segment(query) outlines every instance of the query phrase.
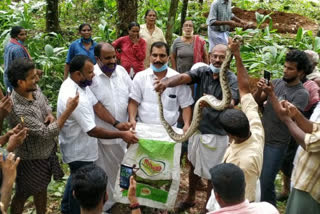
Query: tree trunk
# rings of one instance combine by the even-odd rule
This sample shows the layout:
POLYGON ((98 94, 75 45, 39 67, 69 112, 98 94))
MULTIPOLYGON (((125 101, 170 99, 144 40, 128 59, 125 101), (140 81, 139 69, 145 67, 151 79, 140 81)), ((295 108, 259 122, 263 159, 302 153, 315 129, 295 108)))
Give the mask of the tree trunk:
POLYGON ((180 33, 179 31, 180 35, 182 35, 182 31, 183 25, 185 21, 188 7, 188 0, 183 0, 183 4, 181 14, 181 22, 180 33))
POLYGON ((117 5, 118 11, 119 21, 117 25, 117 37, 122 37, 120 36, 128 35, 128 25, 132 22, 137 20, 137 14, 138 4, 138 0, 117 0, 117 5))
POLYGON ((172 41, 172 36, 174 29, 175 20, 176 16, 176 12, 178 7, 179 0, 171 0, 170 8, 169 12, 167 25, 166 38, 168 45, 171 45, 172 41))
POLYGON ((58 4, 59 0, 46 0, 47 4, 46 13, 46 31, 49 32, 60 32, 61 30, 59 23, 59 19, 58 4))

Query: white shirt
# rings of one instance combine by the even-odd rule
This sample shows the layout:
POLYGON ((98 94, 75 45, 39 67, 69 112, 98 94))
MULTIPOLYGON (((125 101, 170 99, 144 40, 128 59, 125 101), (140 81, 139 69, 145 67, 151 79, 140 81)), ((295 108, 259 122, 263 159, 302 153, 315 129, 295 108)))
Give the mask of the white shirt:
MULTIPOLYGON (((151 68, 145 70, 137 73, 133 81, 133 86, 130 95, 130 97, 140 104, 138 108, 138 121, 143 123, 156 124, 161 124, 160 120, 158 104, 158 97, 157 93, 154 89, 154 80, 156 76, 151 68)), ((161 98, 163 104, 164 110, 164 116, 167 122, 172 126, 176 124, 179 116, 179 105, 181 108, 185 108, 193 104, 193 100, 190 87, 186 85, 182 85, 172 88, 168 88, 162 93, 161 98)), ((180 74, 169 67, 166 76, 163 78, 167 78, 180 74)))
MULTIPOLYGON (((92 92, 95 96, 103 105, 110 113, 115 119, 121 122, 128 122, 128 112, 127 112, 129 97, 130 90, 132 86, 132 81, 127 72, 122 66, 118 65, 115 70, 110 77, 109 77, 102 72, 97 63, 94 67, 94 71, 95 75, 93 79, 93 82, 90 88, 92 92)), ((109 130, 119 130, 115 128, 111 124, 107 123, 102 120, 96 115, 95 119, 97 126, 105 128, 109 130)), ((121 139, 98 139, 104 144, 116 144, 124 141, 121 139)))
POLYGON ((57 106, 57 116, 59 117, 66 108, 66 104, 69 97, 74 97, 78 89, 79 95, 79 104, 65 123, 59 134, 59 142, 61 151, 63 156, 62 158, 65 163, 68 163, 76 161, 95 161, 98 157, 98 150, 97 139, 88 135, 87 132, 91 130, 96 126, 94 118, 94 112, 93 107, 97 102, 97 100, 89 88, 89 87, 82 88, 77 85, 69 76, 62 84, 59 91, 57 106))

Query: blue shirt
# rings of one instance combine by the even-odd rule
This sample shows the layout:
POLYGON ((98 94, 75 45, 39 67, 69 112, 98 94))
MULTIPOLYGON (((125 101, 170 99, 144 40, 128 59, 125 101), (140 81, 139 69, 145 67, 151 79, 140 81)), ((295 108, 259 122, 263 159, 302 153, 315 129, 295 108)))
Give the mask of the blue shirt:
POLYGON ((88 51, 84 46, 81 41, 81 39, 78 39, 72 43, 71 44, 69 48, 66 60, 67 65, 68 63, 69 65, 74 56, 79 55, 87 55, 92 60, 95 65, 96 63, 96 61, 94 55, 94 49, 97 44, 97 43, 93 41, 93 43, 88 51))
POLYGON ((4 81, 6 89, 8 87, 10 87, 12 90, 12 87, 8 80, 8 70, 13 60, 14 60, 18 58, 29 58, 28 54, 23 48, 18 45, 11 42, 9 42, 5 48, 4 57, 4 81))

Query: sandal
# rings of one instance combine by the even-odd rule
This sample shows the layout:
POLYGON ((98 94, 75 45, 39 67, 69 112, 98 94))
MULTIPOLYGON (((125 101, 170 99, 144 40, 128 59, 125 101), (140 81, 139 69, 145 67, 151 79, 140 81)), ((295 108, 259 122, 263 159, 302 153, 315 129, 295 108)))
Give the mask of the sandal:
POLYGON ((180 202, 179 202, 177 206, 175 208, 175 212, 179 213, 184 211, 194 206, 195 206, 195 202, 190 202, 182 201, 180 202))

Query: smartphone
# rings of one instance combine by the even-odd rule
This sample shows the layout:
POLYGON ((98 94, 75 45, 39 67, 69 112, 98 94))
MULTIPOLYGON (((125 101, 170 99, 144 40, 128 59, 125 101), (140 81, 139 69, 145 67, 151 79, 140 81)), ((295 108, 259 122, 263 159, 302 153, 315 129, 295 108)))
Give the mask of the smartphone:
POLYGON ((6 93, 9 97, 11 94, 11 90, 9 86, 7 89, 7 93, 6 93))
POLYGON ((129 189, 130 183, 130 177, 132 176, 133 172, 133 167, 130 167, 122 164, 120 168, 120 187, 124 189, 129 189))
POLYGON ((266 80, 266 84, 269 85, 270 85, 271 72, 266 70, 264 70, 264 79, 266 80))

